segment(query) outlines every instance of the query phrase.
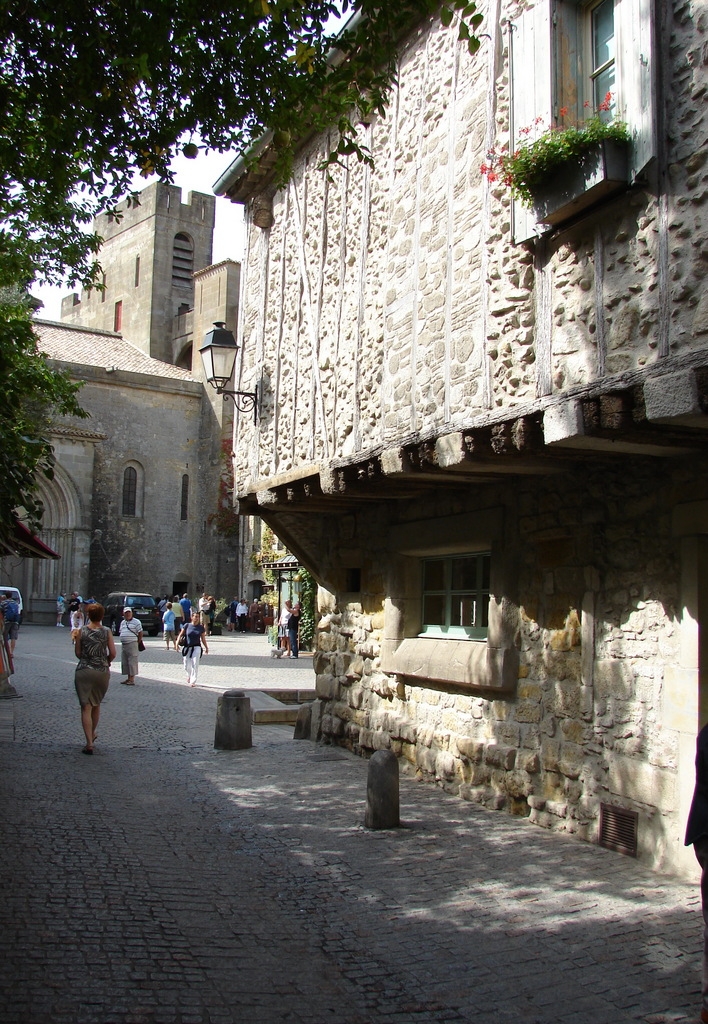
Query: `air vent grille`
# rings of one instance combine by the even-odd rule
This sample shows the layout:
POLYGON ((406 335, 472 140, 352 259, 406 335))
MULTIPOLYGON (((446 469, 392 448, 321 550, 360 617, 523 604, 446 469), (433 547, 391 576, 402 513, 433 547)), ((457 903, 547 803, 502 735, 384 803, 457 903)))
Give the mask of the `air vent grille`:
POLYGON ((601 803, 600 814, 600 827, 599 846, 635 857, 637 857, 638 813, 633 811, 601 803))

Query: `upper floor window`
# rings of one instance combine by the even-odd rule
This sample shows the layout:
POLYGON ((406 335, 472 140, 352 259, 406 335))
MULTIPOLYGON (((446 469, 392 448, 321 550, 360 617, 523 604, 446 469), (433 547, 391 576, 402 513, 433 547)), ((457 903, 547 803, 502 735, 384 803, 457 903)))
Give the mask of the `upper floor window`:
MULTIPOLYGON (((656 152, 652 0, 597 0, 588 4, 576 0, 537 0, 534 7, 523 12, 511 25, 511 149, 555 125, 568 126, 581 122, 595 111, 604 119, 618 118, 626 123, 631 135, 629 158, 629 181, 640 179, 656 152)), ((517 202, 514 206, 514 239, 520 242, 536 234, 533 213, 517 202)))
POLYGON ((132 517, 136 516, 137 492, 137 472, 134 467, 129 466, 124 470, 123 482, 122 515, 132 517))
POLYGON ((122 483, 122 491, 121 514, 125 517, 143 517, 144 490, 144 473, 142 465, 137 462, 131 462, 124 468, 122 483))
POLYGON ((603 0, 591 8, 589 14, 590 24, 587 31, 590 53, 588 68, 591 94, 588 100, 593 110, 599 110, 604 104, 606 108, 600 113, 604 120, 611 120, 614 115, 616 104, 614 0, 603 0), (609 104, 605 104, 606 97, 610 97, 609 104))
POLYGON ((189 477, 187 473, 182 476, 181 489, 181 496, 180 517, 181 521, 187 521, 188 517, 189 482, 189 477))
POLYGON ((122 328, 122 301, 117 301, 114 306, 114 332, 119 333, 122 328))
POLYGON ((135 261, 134 284, 136 288, 140 285, 140 256, 136 256, 135 261))
POLYGON ((427 635, 476 638, 483 639, 487 634, 490 585, 490 571, 491 557, 489 552, 423 559, 423 571, 422 594, 422 634, 427 635))
POLYGON ((192 286, 193 263, 193 242, 186 233, 179 233, 175 235, 173 246, 172 279, 173 285, 185 285, 192 286))

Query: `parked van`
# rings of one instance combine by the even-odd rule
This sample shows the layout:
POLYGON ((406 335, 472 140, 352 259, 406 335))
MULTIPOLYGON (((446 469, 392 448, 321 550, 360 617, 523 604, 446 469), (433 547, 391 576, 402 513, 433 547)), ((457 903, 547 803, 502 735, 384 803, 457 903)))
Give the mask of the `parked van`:
POLYGON ((19 604, 20 623, 22 622, 23 612, 23 602, 21 592, 16 587, 0 585, 0 601, 8 594, 19 604))
POLYGON ((161 616, 152 595, 123 592, 113 592, 105 599, 104 606, 105 610, 104 619, 104 624, 110 627, 114 635, 118 635, 124 607, 130 607, 135 618, 140 621, 143 631, 151 636, 157 636, 162 627, 161 616))

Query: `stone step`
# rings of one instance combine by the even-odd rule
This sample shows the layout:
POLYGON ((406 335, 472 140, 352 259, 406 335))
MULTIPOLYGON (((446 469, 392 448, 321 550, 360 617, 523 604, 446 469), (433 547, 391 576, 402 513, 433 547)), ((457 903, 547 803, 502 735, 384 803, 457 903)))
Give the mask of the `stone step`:
MULTIPOLYGON (((274 692, 282 695, 280 691, 261 691, 245 690, 245 695, 251 700, 252 724, 295 724, 300 704, 287 704, 273 696, 274 692)), ((287 693, 291 691, 283 691, 287 693)))
POLYGON ((297 704, 277 709, 252 710, 252 721, 254 725, 261 724, 290 724, 294 725, 297 719, 298 709, 297 704))
POLYGON ((298 704, 308 703, 315 700, 317 696, 315 689, 294 689, 290 690, 267 690, 263 691, 269 696, 285 704, 298 704))

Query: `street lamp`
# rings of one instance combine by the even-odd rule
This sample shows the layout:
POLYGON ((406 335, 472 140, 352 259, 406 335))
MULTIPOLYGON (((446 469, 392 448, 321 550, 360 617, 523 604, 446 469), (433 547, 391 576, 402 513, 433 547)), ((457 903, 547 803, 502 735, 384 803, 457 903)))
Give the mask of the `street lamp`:
POLYGON ((257 421, 258 388, 253 393, 229 389, 227 386, 232 377, 238 350, 238 346, 232 332, 227 329, 224 322, 215 322, 213 329, 206 333, 204 341, 199 350, 207 382, 220 394, 231 398, 238 410, 244 413, 254 411, 254 425, 257 421))

